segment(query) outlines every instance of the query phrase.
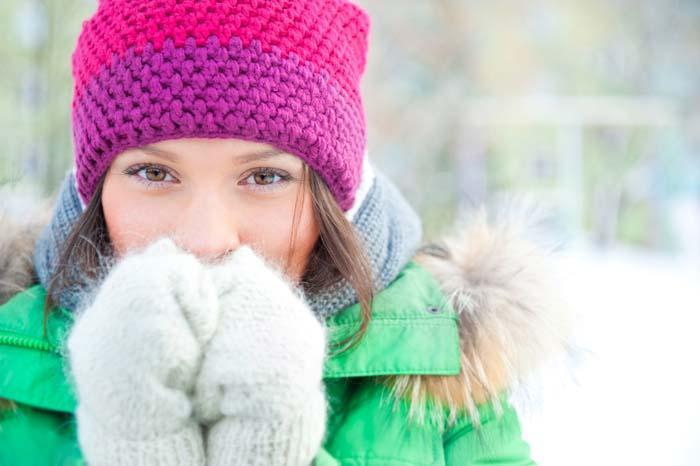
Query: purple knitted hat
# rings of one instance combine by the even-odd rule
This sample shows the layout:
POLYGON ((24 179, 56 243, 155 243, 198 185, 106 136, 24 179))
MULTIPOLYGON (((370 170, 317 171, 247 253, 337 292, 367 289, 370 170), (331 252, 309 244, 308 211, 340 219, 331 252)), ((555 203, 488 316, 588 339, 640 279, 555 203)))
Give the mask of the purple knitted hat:
POLYGON ((72 59, 74 83, 72 118, 78 190, 84 203, 90 202, 98 182, 116 156, 126 149, 162 140, 189 137, 236 138, 268 143, 301 158, 325 180, 343 211, 351 209, 360 180, 366 141, 365 119, 359 85, 366 61, 369 18, 363 10, 345 0, 101 0, 95 14, 84 23, 72 59))

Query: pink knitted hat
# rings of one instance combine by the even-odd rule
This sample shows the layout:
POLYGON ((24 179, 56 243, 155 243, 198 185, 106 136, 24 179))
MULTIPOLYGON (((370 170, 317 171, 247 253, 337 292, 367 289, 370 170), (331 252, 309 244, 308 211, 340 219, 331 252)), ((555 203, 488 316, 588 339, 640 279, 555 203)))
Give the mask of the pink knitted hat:
POLYGON ((81 199, 87 204, 114 157, 124 150, 160 140, 187 137, 228 137, 268 143, 301 158, 324 179, 344 212, 351 208, 359 182, 366 142, 365 118, 358 84, 365 67, 369 18, 362 9, 344 0, 101 0, 96 13, 84 23, 72 59, 75 88, 72 105, 73 136, 76 154, 76 178, 81 199))

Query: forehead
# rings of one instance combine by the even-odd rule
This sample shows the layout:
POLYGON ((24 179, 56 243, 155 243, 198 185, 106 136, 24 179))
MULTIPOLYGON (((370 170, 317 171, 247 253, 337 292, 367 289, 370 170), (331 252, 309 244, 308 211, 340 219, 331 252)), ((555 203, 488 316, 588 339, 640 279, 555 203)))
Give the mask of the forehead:
POLYGON ((200 161, 204 158, 213 162, 216 158, 240 164, 263 160, 283 161, 289 163, 302 163, 301 159, 295 155, 283 151, 269 144, 230 138, 183 138, 179 139, 165 140, 132 148, 123 153, 128 155, 148 154, 167 159, 173 162, 185 162, 189 160, 200 161))

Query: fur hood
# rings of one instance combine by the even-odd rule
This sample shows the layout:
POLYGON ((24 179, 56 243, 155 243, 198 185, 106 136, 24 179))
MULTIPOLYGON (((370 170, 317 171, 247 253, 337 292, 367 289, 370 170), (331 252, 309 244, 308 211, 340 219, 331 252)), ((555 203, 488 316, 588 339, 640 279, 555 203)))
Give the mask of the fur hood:
POLYGON ((512 200, 493 210, 483 207, 469 212, 438 240, 422 246, 413 258, 436 278, 443 292, 459 316, 461 370, 458 376, 407 375, 389 377, 385 380, 397 400, 408 399, 411 417, 449 427, 461 411, 467 411, 475 428, 480 424, 478 405, 490 401, 498 417, 502 411, 500 394, 511 394, 520 389, 527 397, 531 383, 537 381, 537 370, 558 358, 574 361, 576 352, 572 343, 573 315, 557 288, 555 244, 548 240, 545 227, 546 213, 536 205, 520 200, 512 200))
MULTIPOLYGON (((381 382, 387 384, 396 401, 408 400, 412 417, 450 425, 460 411, 468 412, 474 425, 479 426, 477 405, 489 401, 493 403, 496 413, 500 414, 499 394, 519 386, 542 365, 557 355, 569 353, 570 315, 556 294, 557 287, 552 266, 553 249, 534 237, 541 215, 521 205, 488 213, 485 208, 476 210, 436 241, 423 245, 414 256, 415 261, 432 273, 458 314, 461 351, 461 373, 456 376, 410 375, 381 377, 381 382)), ((30 223, 18 224, 0 214, 0 305, 16 293, 38 281, 32 263, 34 243, 43 226, 50 219, 50 209, 43 206, 30 223)))
POLYGON ((0 304, 4 303, 15 294, 38 282, 38 278, 33 266, 34 244, 44 226, 50 219, 51 212, 49 207, 43 207, 39 213, 34 214, 29 222, 19 223, 10 218, 6 213, 0 211, 0 304))

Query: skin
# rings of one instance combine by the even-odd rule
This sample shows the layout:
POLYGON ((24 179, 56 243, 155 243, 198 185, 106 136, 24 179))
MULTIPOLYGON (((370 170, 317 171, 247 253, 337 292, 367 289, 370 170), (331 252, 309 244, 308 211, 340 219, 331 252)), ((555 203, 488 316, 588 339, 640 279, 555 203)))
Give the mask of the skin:
POLYGON ((304 163, 299 157, 279 151, 271 145, 235 139, 182 138, 162 141, 122 152, 113 161, 105 176, 101 200, 109 235, 116 255, 120 256, 133 248, 141 248, 161 236, 170 235, 179 246, 189 251, 205 262, 215 262, 244 244, 248 244, 285 269, 292 239, 295 203, 298 202, 298 224, 293 254, 285 273, 292 282, 300 279, 319 233, 315 219, 308 183, 301 180, 304 163))

